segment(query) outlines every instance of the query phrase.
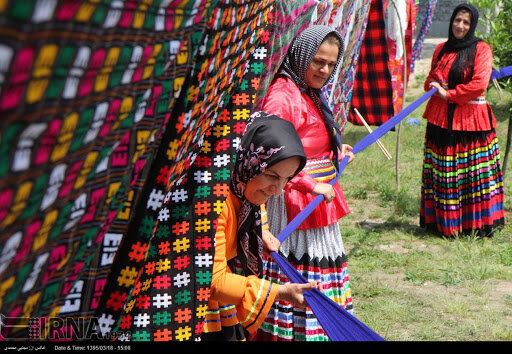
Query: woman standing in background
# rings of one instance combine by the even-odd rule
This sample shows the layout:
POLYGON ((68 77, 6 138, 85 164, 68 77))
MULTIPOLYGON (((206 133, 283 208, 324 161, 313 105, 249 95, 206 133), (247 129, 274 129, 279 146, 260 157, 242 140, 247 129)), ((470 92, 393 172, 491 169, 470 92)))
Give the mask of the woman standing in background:
POLYGON ((444 236, 454 236, 464 234, 475 234, 479 236, 493 236, 494 230, 504 225, 503 192, 503 178, 499 155, 499 147, 495 130, 496 122, 491 108, 485 98, 485 91, 488 87, 492 69, 493 58, 491 46, 474 36, 479 16, 478 10, 471 5, 461 4, 454 9, 449 26, 449 37, 447 41, 438 45, 433 55, 431 69, 424 86, 426 91, 436 87, 439 91, 429 100, 423 117, 427 119, 421 194, 420 225, 444 236))

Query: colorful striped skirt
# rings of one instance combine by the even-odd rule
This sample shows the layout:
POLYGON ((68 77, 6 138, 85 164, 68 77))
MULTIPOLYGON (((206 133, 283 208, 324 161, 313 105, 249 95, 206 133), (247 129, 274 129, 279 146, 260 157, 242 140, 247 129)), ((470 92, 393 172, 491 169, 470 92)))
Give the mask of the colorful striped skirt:
POLYGON ((504 225, 504 199, 503 176, 500 162, 498 140, 494 130, 483 132, 466 132, 454 131, 450 134, 447 130, 428 123, 426 131, 421 193, 420 225, 425 228, 439 233, 444 236, 466 235, 487 236, 492 236, 495 230, 504 225))
MULTIPOLYGON (((324 293, 330 298, 348 311, 352 313, 352 300, 347 267, 347 261, 338 224, 335 223, 325 227, 303 230, 296 230, 280 245, 280 254, 286 258, 308 281, 316 281, 322 284, 324 293)), ((328 341, 329 339, 310 308, 298 308, 283 300, 275 302, 265 320, 256 333, 248 338, 249 340, 268 341, 328 341)), ((287 221, 284 194, 271 198, 267 203, 270 231, 276 236, 286 226, 287 221)), ((271 281, 282 284, 291 282, 274 261, 270 259, 265 262, 265 277, 271 281)))

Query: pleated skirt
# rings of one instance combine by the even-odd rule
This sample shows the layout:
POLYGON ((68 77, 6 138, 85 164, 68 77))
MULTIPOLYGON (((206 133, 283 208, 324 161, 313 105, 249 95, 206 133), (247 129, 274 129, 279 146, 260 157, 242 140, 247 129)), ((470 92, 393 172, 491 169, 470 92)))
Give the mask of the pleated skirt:
MULTIPOLYGON (((280 245, 280 253, 309 281, 316 281, 322 284, 324 293, 330 298, 351 313, 353 308, 345 251, 338 224, 335 223, 325 227, 303 230, 296 230, 280 245)), ((265 320, 256 333, 248 338, 249 340, 270 341, 328 341, 329 339, 310 308, 305 309, 295 307, 287 302, 277 301, 273 305, 265 320)), ((267 205, 270 231, 277 236, 287 224, 287 219, 284 196, 271 197, 267 205)), ((272 259, 266 259, 264 277, 274 282, 282 284, 289 283, 289 279, 272 259)))
POLYGON ((420 218, 420 226, 433 231, 447 237, 459 235, 473 235, 483 237, 492 236, 495 230, 501 228, 504 224, 504 197, 503 180, 498 141, 494 130, 483 132, 469 132, 449 131, 429 123, 426 130, 422 176, 420 218))

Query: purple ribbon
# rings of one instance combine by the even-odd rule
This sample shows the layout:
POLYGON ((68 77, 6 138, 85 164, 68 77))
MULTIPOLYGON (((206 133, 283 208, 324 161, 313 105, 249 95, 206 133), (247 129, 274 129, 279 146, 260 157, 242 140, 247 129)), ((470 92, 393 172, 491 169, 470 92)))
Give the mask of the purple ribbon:
POLYGON ((508 66, 500 69, 493 69, 491 76, 491 80, 496 79, 500 79, 505 77, 512 76, 512 66, 508 66))

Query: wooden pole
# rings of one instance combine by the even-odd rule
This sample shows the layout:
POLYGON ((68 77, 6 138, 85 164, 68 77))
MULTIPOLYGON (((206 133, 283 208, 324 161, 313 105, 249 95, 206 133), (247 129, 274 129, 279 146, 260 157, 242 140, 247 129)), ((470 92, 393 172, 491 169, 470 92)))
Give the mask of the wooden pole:
POLYGON ((496 80, 498 79, 492 79, 492 81, 500 97, 500 99, 503 99, 503 93, 500 86, 499 85, 498 81, 496 80))
MULTIPOLYGON (((407 55, 405 43, 405 39, 403 33, 404 33, 400 19, 400 15, 396 6, 394 0, 391 0, 391 3, 399 19, 400 32, 401 36, 401 40, 403 48, 404 68, 404 88, 402 106, 402 110, 405 101, 407 81, 407 55)), ((396 157, 395 161, 396 165, 396 176, 397 190, 401 189, 400 188, 399 161, 399 150, 401 130, 402 122, 400 121, 398 125, 397 132, 396 153, 396 157)))
MULTIPOLYGON (((393 158, 384 146, 380 141, 378 138, 376 142, 379 147, 384 155, 388 160, 391 160, 393 158)), ((362 116, 358 110, 354 107, 354 110, 357 115, 361 121, 368 131, 370 133, 372 133, 372 129, 371 128, 362 116)))

